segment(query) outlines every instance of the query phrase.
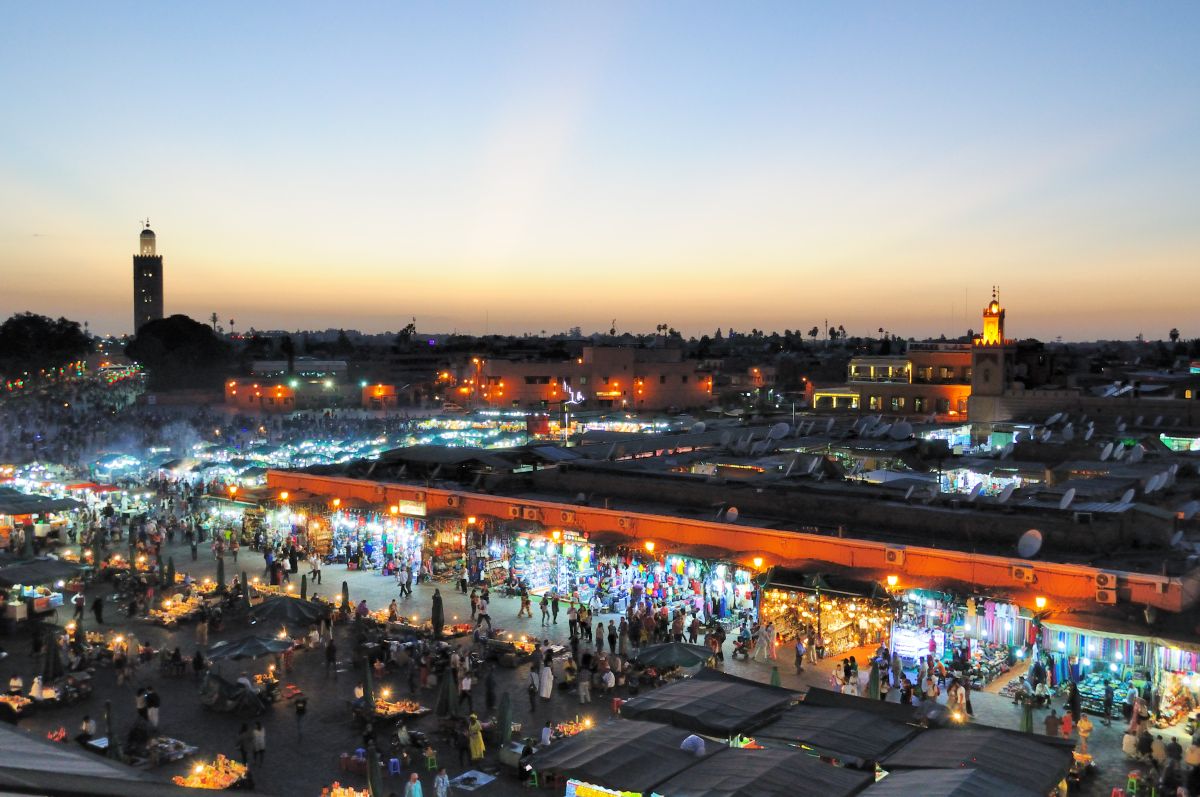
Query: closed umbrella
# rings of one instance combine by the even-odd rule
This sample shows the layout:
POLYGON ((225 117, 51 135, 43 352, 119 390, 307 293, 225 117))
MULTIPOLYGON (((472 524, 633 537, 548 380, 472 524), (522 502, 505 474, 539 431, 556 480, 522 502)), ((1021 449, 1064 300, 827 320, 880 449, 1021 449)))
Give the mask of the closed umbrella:
POLYGON ((437 702, 435 706, 435 715, 441 718, 457 716, 457 705, 458 701, 457 686, 451 673, 447 670, 440 673, 437 688, 437 702))
POLYGON ((880 696, 880 675, 877 661, 872 661, 866 691, 866 696, 871 699, 878 700, 880 696))
POLYGON ((363 685, 365 706, 366 705, 372 713, 375 705, 373 677, 373 669, 369 658, 364 660, 364 670, 363 685))
POLYGON ((226 590, 226 579, 224 557, 218 557, 217 564, 217 590, 223 592, 226 590))
POLYGON ((498 719, 501 745, 506 745, 510 742, 512 734, 512 705, 510 693, 506 690, 500 700, 498 711, 498 719))
POLYGON ((176 572, 173 557, 168 557, 165 575, 165 589, 169 589, 173 587, 175 583, 175 578, 176 572))
POLYGON ((250 582, 248 581, 246 572, 242 570, 241 577, 242 600, 243 606, 247 611, 251 608, 250 595, 250 582))
POLYGON ((350 610, 350 603, 349 590, 347 581, 342 581, 341 598, 341 606, 340 608, 343 613, 348 613, 350 610))
POLYGON ((368 778, 368 789, 371 797, 386 797, 389 793, 383 784, 381 764, 380 757, 376 748, 373 746, 369 749, 367 762, 368 770, 367 774, 368 778))
POLYGON ((444 613, 443 600, 440 594, 440 590, 436 589, 432 599, 431 623, 435 640, 441 637, 444 624, 444 613))
POLYGON ((308 591, 307 574, 301 576, 301 581, 300 596, 301 600, 307 600, 308 595, 308 591))

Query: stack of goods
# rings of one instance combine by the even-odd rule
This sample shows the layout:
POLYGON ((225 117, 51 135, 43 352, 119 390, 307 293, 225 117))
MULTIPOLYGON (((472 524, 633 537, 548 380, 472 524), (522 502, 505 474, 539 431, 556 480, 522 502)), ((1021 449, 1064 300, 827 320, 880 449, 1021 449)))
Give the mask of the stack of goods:
POLYGON ((1008 662, 1008 651, 1006 646, 988 643, 984 648, 974 647, 969 675, 972 689, 980 689, 1010 669, 1008 662))
POLYGON ((164 736, 160 736, 152 739, 147 745, 147 754, 153 764, 164 762, 176 761, 197 752, 197 748, 179 740, 164 736))
MULTIPOLYGON (((1105 674, 1093 672, 1084 677, 1078 684, 1082 710, 1092 714, 1104 716, 1104 702, 1105 684, 1110 680, 1105 674)), ((1118 719, 1122 718, 1122 701, 1115 696, 1111 716, 1118 719)), ((1122 694, 1123 685, 1119 681, 1113 680, 1114 695, 1122 694)), ((1065 689, 1062 694, 1066 694, 1065 689)))
POLYGON ((215 761, 210 764, 197 763, 186 776, 176 776, 172 779, 175 784, 189 788, 211 789, 218 790, 228 789, 233 787, 247 775, 247 767, 239 762, 229 759, 223 755, 218 755, 215 761))
POLYGON ((554 726, 554 736, 558 738, 573 736, 591 728, 593 722, 588 718, 581 720, 577 718, 573 721, 565 721, 554 726))
POLYGON ((204 604, 202 599, 198 595, 187 599, 164 600, 160 609, 151 610, 150 617, 152 621, 165 627, 173 627, 181 621, 193 618, 199 613, 204 604))
POLYGON ((322 788, 321 797, 369 797, 369 791, 356 789, 346 786, 341 786, 339 782, 334 782, 330 787, 322 788))
POLYGON ((415 701, 404 699, 392 701, 382 698, 378 698, 375 703, 376 715, 382 717, 391 717, 403 715, 408 716, 418 716, 428 713, 430 709, 421 705, 415 701))
POLYGON ((0 695, 0 706, 6 707, 13 715, 18 716, 22 714, 31 706, 33 701, 20 695, 0 695))

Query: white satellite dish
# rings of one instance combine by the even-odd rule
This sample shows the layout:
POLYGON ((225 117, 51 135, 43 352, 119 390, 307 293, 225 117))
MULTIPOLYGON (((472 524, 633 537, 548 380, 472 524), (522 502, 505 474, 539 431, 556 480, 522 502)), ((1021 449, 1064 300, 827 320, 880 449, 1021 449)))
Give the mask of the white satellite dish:
POLYGON ((767 438, 770 440, 780 440, 786 437, 789 431, 789 427, 787 423, 780 422, 771 427, 767 434, 767 438))
POLYGON ((1163 415, 1157 415, 1153 423, 1153 427, 1161 427, 1163 420, 1163 415))
POLYGON ((982 482, 975 484, 968 493, 967 501, 972 502, 976 500, 982 491, 983 487, 982 482))
POLYGON ((1123 494, 1120 499, 1119 503, 1124 504, 1128 504, 1133 502, 1135 495, 1135 490, 1132 488, 1128 488, 1123 494))
POLYGON ((1004 504, 1011 498, 1016 488, 1015 484, 1011 483, 1006 485, 996 499, 998 504, 1004 504))
POLYGON ((1083 438, 1084 441, 1089 441, 1092 437, 1094 433, 1094 426, 1088 426, 1084 433, 1083 438))
POLYGON ((1062 433, 1062 437, 1064 441, 1069 442, 1073 440, 1075 435, 1073 427, 1069 424, 1063 428, 1062 433))
POLYGON ((821 458, 813 455, 806 466, 805 473, 809 475, 813 474, 817 469, 821 462, 821 458))
POLYGON ((1165 480, 1163 474, 1156 474, 1151 477, 1146 492, 1155 492, 1159 490, 1164 486, 1165 480))
POLYGON ((1124 432, 1126 429, 1126 424, 1123 422, 1119 422, 1121 423, 1116 424, 1116 432, 1124 432))
POLYGON ((1108 442, 1102 449, 1099 456, 1100 461, 1106 461, 1113 454, 1114 446, 1113 442, 1108 442))
POLYGON ((910 422, 902 421, 894 425, 890 431, 890 435, 893 440, 905 440, 913 436, 913 428, 910 422))
POLYGON ((1063 495, 1059 503, 1058 507, 1060 510, 1064 510, 1068 508, 1074 499, 1076 492, 1075 488, 1069 488, 1063 495))
POLYGON ((1113 454, 1113 459, 1116 461, 1120 461, 1124 457, 1127 450, 1123 445, 1118 445, 1114 447, 1113 454))
POLYGON ((1052 414, 1045 423, 1047 426, 1052 425, 1057 422, 1062 418, 1062 412, 1052 414))
POLYGON ((1144 416, 1138 415, 1133 422, 1135 427, 1139 427, 1143 425, 1144 416))
POLYGON ((702 420, 692 425, 689 431, 692 433, 703 433, 706 429, 706 425, 702 420))
POLYGON ((1052 436, 1052 433, 1050 429, 1046 429, 1041 433, 1040 440, 1044 443, 1049 442, 1052 436))
POLYGON ((1130 452, 1128 462, 1131 464, 1137 463, 1142 461, 1145 451, 1145 449, 1138 443, 1130 452))
POLYGON ((732 523, 737 521, 739 516, 739 510, 735 507, 729 507, 725 513, 725 517, 726 521, 732 523))
POLYGON ((721 447, 728 447, 732 439, 732 434, 730 430, 726 430, 721 433, 719 440, 721 447))
POLYGON ((1173 534, 1170 543, 1170 547, 1174 548, 1178 547, 1182 540, 1184 536, 1184 530, 1178 530, 1173 534))
POLYGON ((914 486, 909 486, 906 491, 904 497, 904 501, 908 502, 911 498, 915 488, 914 486))
POLYGON ((1017 551, 1021 558, 1030 559, 1037 555, 1043 543, 1043 536, 1041 532, 1035 529, 1029 529, 1020 537, 1017 547, 1017 551))

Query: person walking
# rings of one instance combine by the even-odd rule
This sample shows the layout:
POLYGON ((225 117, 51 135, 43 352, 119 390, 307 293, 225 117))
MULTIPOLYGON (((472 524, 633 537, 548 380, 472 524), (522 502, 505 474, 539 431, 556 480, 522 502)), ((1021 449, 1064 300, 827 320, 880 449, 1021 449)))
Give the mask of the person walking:
POLYGON ((326 643, 325 650, 325 673, 327 677, 332 670, 336 679, 337 647, 331 635, 326 643))
POLYGON ((256 721, 255 726, 252 732, 253 754, 255 764, 262 764, 265 759, 266 743, 265 729, 260 721, 256 721))
POLYGON ((577 684, 579 700, 580 705, 586 704, 591 702, 590 688, 591 684, 591 674, 589 670, 584 670, 577 680, 577 684))
POLYGON ((541 614, 541 626, 545 627, 549 625, 549 599, 544 593, 539 603, 541 614))
POLYGON ((529 681, 527 689, 530 705, 530 712, 535 714, 537 707, 537 698, 539 693, 540 681, 538 670, 535 664, 531 664, 529 672, 529 681))
POLYGON ((422 786, 417 772, 411 772, 405 787, 404 797, 423 797, 422 786))
POLYGON ((557 590, 551 590, 551 612, 553 620, 552 619, 553 624, 557 624, 559 612, 559 598, 557 590))
POLYGON ((473 713, 473 700, 472 695, 473 681, 470 672, 468 671, 463 674, 459 684, 459 706, 461 707, 464 702, 467 703, 468 711, 473 713))
POLYGON ((607 638, 610 654, 617 653, 617 631, 611 619, 607 624, 607 638))
POLYGON ((482 726, 478 718, 475 714, 471 714, 468 722, 467 729, 470 757, 472 762, 477 762, 483 758, 485 754, 485 748, 482 733, 482 726))
POLYGON ((86 599, 84 596, 83 590, 79 590, 72 599, 72 603, 74 608, 73 619, 77 621, 82 620, 85 612, 86 604, 86 599))
POLYGON ((433 783, 435 792, 435 797, 448 797, 450 785, 448 775, 445 768, 443 767, 438 770, 433 783))
POLYGON ((1115 697, 1115 693, 1111 682, 1106 680, 1105 684, 1103 702, 1103 718, 1102 722, 1106 727, 1111 726, 1111 715, 1115 697))

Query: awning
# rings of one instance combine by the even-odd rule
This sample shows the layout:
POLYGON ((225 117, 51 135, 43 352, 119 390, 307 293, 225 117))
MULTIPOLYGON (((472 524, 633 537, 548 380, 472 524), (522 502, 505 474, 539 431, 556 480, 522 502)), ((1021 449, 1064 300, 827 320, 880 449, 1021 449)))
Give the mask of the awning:
POLYGON ((56 559, 37 559, 20 562, 0 568, 0 587, 9 588, 17 584, 36 586, 53 584, 59 581, 68 581, 76 578, 81 568, 78 564, 56 559))
POLYGON ((814 570, 810 571, 776 567, 767 572, 767 586, 807 592, 819 592, 826 594, 883 599, 889 598, 887 591, 879 582, 855 579, 814 570))
MULTIPOLYGON (((1062 632, 1123 641, 1133 641, 1170 648, 1200 652, 1200 640, 1193 638, 1187 638, 1187 629, 1179 627, 1171 629, 1157 628, 1148 628, 1144 624, 1100 615, 1062 614, 1064 622, 1043 621, 1044 628, 1053 632, 1062 632), (1065 620, 1073 620, 1077 625, 1067 625, 1065 620)), ((1182 626, 1183 614, 1170 619, 1178 619, 1182 626)))
POLYGON ((967 726, 959 728, 925 730, 881 762, 884 768, 891 771, 902 769, 980 769, 1013 786, 1041 794, 1047 794, 1065 778, 1073 762, 1073 742, 1044 736, 986 727, 967 726))
POLYGON ((786 710, 778 719, 754 732, 754 737, 762 742, 769 740, 803 744, 823 754, 842 759, 876 762, 916 735, 918 730, 915 726, 882 718, 873 713, 851 708, 826 707, 806 703, 786 710))
POLYGON ((736 558, 734 553, 724 547, 694 543, 684 543, 676 544, 670 543, 665 545, 667 553, 707 561, 732 561, 736 558))
POLYGON ((594 532, 589 535, 588 541, 593 544, 602 546, 621 545, 634 541, 634 537, 622 531, 610 530, 601 530, 603 531, 594 532))
POLYGON ((1044 797, 1044 794, 1023 788, 979 769, 949 770, 934 770, 900 771, 891 773, 862 792, 860 797, 910 797, 915 794, 924 797, 993 797, 998 794, 1007 797, 1044 797))
POLYGON ((723 754, 708 758, 682 772, 655 788, 655 793, 677 797, 847 797, 857 793, 874 779, 872 773, 835 766, 800 750, 752 750, 732 749, 723 754))
POLYGON ((23 493, 10 489, 0 489, 0 514, 9 515, 39 514, 71 510, 84 506, 83 502, 70 498, 56 498, 40 495, 23 493))
POLYGON ((800 697, 798 693, 744 679, 706 668, 701 670, 695 677, 683 679, 627 700, 622 706, 622 715, 631 719, 642 719, 667 723, 675 727, 704 734, 724 737, 751 732, 773 720, 800 697))

